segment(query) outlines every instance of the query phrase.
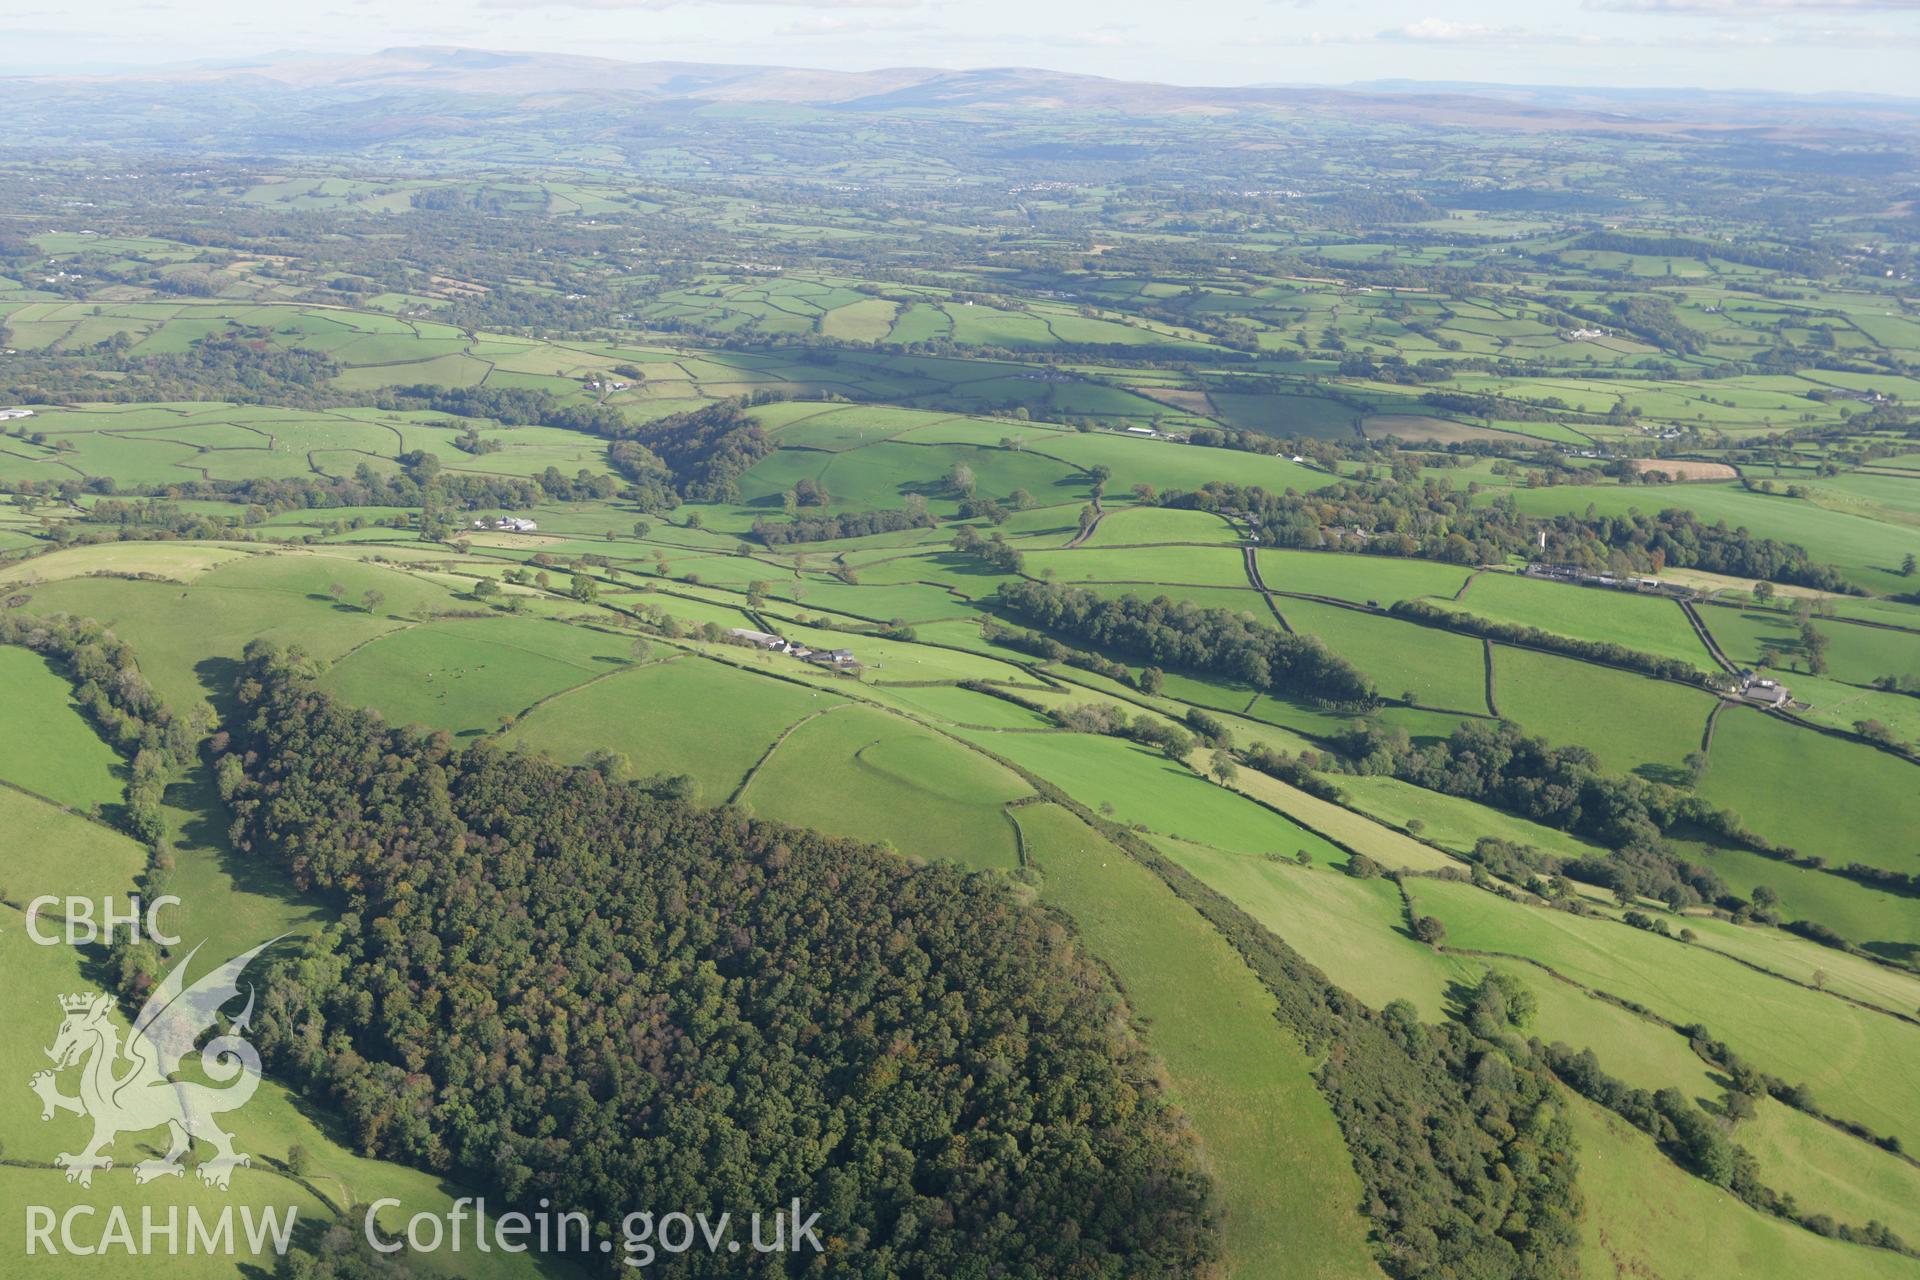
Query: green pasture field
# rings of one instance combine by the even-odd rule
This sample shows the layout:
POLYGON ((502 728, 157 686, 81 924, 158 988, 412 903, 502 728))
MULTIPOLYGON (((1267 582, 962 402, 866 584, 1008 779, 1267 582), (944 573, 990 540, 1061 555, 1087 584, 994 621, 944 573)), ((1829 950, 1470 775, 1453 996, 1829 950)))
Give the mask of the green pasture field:
POLYGON ((1707 717, 1721 700, 1708 692, 1542 652, 1495 645, 1495 696, 1500 715, 1559 745, 1577 745, 1592 751, 1608 773, 1636 773, 1654 780, 1677 783, 1685 780, 1684 758, 1701 750, 1707 717))
POLYGON ((1920 767, 1865 745, 1802 728, 1749 708, 1731 708, 1719 718, 1709 759, 1710 770, 1699 791, 1705 798, 1738 812, 1752 829, 1807 854, 1819 854, 1835 865, 1856 861, 1900 871, 1920 870, 1920 852, 1910 837, 1920 826, 1920 767))
POLYGON ((97 902, 105 894, 125 894, 146 864, 146 849, 115 829, 9 787, 0 787, 0 823, 7 833, 5 854, 0 857, 0 898, 21 907, 42 894, 88 896, 97 902))
POLYGON ((1712 847, 1692 841, 1673 841, 1677 852, 1714 870, 1737 895, 1750 898, 1754 889, 1762 884, 1777 892, 1785 920, 1816 920, 1871 952, 1893 959, 1920 959, 1920 924, 1910 898, 1825 871, 1794 864, 1742 849, 1712 847))
POLYGON ((1859 516, 1827 510, 1806 501, 1750 493, 1735 485, 1690 484, 1651 491, 1638 486, 1567 486, 1516 491, 1513 497, 1521 510, 1536 515, 1581 514, 1591 507, 1600 515, 1622 515, 1633 509, 1652 514, 1669 507, 1686 507, 1707 523, 1724 520, 1730 528, 1746 527, 1758 533, 1803 546, 1814 560, 1834 564, 1852 583, 1876 592, 1900 592, 1910 589, 1909 581, 1899 576, 1898 567, 1904 554, 1920 553, 1920 528, 1897 526, 1859 516))
MULTIPOLYGON (((1886 674, 1920 679, 1920 633, 1814 618, 1813 625, 1828 641, 1825 655, 1831 677, 1863 686, 1886 674)), ((1762 648, 1773 647, 1787 660, 1787 669, 1805 669, 1806 657, 1798 623, 1789 609, 1750 606, 1705 608, 1700 613, 1716 640, 1734 661, 1759 666, 1762 648)))
MULTIPOLYGON (((1366 856, 1386 868, 1425 871, 1458 866, 1458 862, 1437 849, 1340 804, 1313 796, 1287 783, 1250 768, 1243 768, 1229 784, 1232 788, 1282 811, 1305 827, 1366 856)), ((1261 741, 1283 751, 1303 745, 1245 721, 1233 720, 1230 726, 1239 744, 1261 741)), ((1206 769, 1211 752, 1199 748, 1188 763, 1197 769, 1206 769)))
POLYGON ((1526 578, 1514 574, 1484 573, 1475 578, 1457 604, 1446 602, 1448 607, 1491 620, 1525 625, 1572 638, 1616 643, 1631 649, 1686 661, 1704 670, 1714 669, 1712 660, 1677 603, 1668 599, 1526 578))
POLYGON ((1521 1032, 1550 1044, 1557 1043, 1592 1050, 1606 1072, 1634 1087, 1647 1089, 1676 1088, 1695 1104, 1718 1106, 1725 1093, 1720 1073, 1692 1050, 1686 1038, 1557 979, 1538 966, 1509 958, 1477 959, 1477 963, 1507 975, 1522 984, 1535 998, 1537 1011, 1521 1032))
POLYGON ((780 495, 804 477, 826 485, 832 497, 829 510, 897 509, 909 493, 919 493, 938 514, 953 514, 961 497, 946 480, 953 465, 962 463, 974 472, 978 494, 1004 499, 1023 487, 1042 503, 1083 502, 1088 496, 1087 482, 1070 466, 1029 452, 962 446, 924 446, 884 441, 860 448, 833 453, 783 448, 760 460, 739 479, 744 501, 772 518, 780 515, 780 495))
MULTIPOLYGON (((1140 584, 1140 594, 1151 597, 1154 584, 1185 584, 1216 587, 1244 587, 1248 584, 1241 552, 1231 547, 1156 546, 1085 548, 1027 551, 1026 574, 1034 578, 1049 576, 1060 583, 1101 582, 1140 584)), ((1250 598, 1249 607, 1257 607, 1258 598, 1250 598)))
POLYGON ((1889 730, 1897 741, 1908 743, 1920 741, 1920 697, 1847 684, 1824 676, 1775 672, 1791 688, 1796 707, 1793 714, 1812 723, 1851 733, 1861 721, 1878 721, 1889 730))
POLYGON ((1920 1238, 1920 1169, 1881 1149, 1835 1129, 1821 1121, 1772 1099, 1763 1099, 1753 1120, 1737 1125, 1731 1137, 1754 1154, 1769 1185, 1793 1196, 1804 1211, 1827 1214, 1840 1221, 1858 1225, 1880 1221, 1905 1240, 1920 1238))
MULTIPOLYGON (((408 613, 452 608, 454 601, 445 588, 417 576, 339 556, 293 552, 235 560, 204 572, 186 587, 174 583, 96 578, 71 578, 34 588, 26 608, 41 614, 64 612, 100 620, 133 646, 143 671, 164 700, 181 713, 225 695, 225 670, 255 637, 298 645, 313 656, 333 660, 358 644, 406 625, 408 613), (370 588, 387 596, 379 611, 370 615, 357 603, 370 588), (328 589, 341 584, 344 602, 335 602, 328 589)), ((136 544, 160 550, 181 544, 136 544)))
POLYGON ((1237 544, 1240 539, 1233 526, 1220 516, 1208 512, 1141 506, 1115 509, 1107 512, 1091 535, 1080 545, 1091 548, 1179 543, 1237 544))
POLYGON ((1405 929, 1400 893, 1392 881, 1381 878, 1362 881, 1323 867, 1306 868, 1257 856, 1226 853, 1188 842, 1163 839, 1158 842, 1166 854, 1229 899, 1322 970, 1337 984, 1378 1010, 1394 999, 1410 999, 1425 1020, 1441 1020, 1455 1003, 1454 989, 1472 987, 1485 969, 1477 960, 1443 955, 1414 940, 1405 929))
POLYGON ((1920 975, 1820 945, 1787 932, 1751 924, 1740 925, 1708 916, 1694 915, 1687 922, 1696 934, 1696 945, 1708 946, 1808 985, 1816 985, 1892 1012, 1908 1013, 1920 1009, 1920 975))
POLYGON ((1581 1183, 1587 1210, 1582 1226, 1581 1273, 1592 1276, 1659 1276, 1666 1280, 1718 1280, 1731 1274, 1762 1280, 1798 1280, 1814 1274, 1872 1279, 1915 1276, 1916 1262, 1896 1254, 1824 1238, 1791 1223, 1754 1211, 1731 1195, 1680 1169, 1657 1150, 1650 1138, 1620 1118, 1568 1092, 1566 1104, 1580 1149, 1581 1183))
POLYGON ((7 733, 0 740, 0 781, 77 810, 94 811, 122 800, 127 769, 111 747, 98 736, 83 717, 68 679, 37 653, 18 645, 0 645, 0 687, 5 689, 7 733))
POLYGON ((1359 414, 1350 406, 1325 397, 1289 395, 1256 395, 1212 390, 1208 398, 1216 407, 1221 418, 1232 427, 1278 437, 1302 436, 1346 440, 1354 439, 1354 423, 1359 414))
POLYGON ((580 684, 624 670, 631 662, 629 638, 562 623, 503 615, 497 617, 446 619, 410 626, 361 646, 327 672, 321 686, 351 704, 376 707, 394 724, 414 723, 464 732, 489 731, 545 700, 580 684))
POLYGON ((1745 1059, 1794 1083, 1807 1082, 1822 1108, 1912 1144, 1920 1133, 1920 1079, 1904 1068, 1920 1050, 1920 1027, 1748 969, 1724 956, 1622 924, 1512 903, 1469 885, 1425 879, 1409 887, 1419 912, 1438 916, 1447 927, 1448 945, 1532 959, 1582 984, 1639 1003, 1678 1024, 1701 1023, 1745 1059))
POLYGON ((1318 637, 1335 653, 1347 659, 1374 681, 1381 695, 1397 699, 1407 692, 1415 693, 1418 705, 1487 715, 1484 646, 1478 639, 1333 605, 1282 597, 1275 600, 1293 631, 1318 637))
POLYGON ((1206 779, 1160 754, 1120 739, 1062 732, 1033 734, 962 730, 959 734, 1054 784, 1083 803, 1125 824, 1138 824, 1160 834, 1198 841, 1233 852, 1262 854, 1273 850, 1290 857, 1303 848, 1317 861, 1342 862, 1346 855, 1294 822, 1206 779))
POLYGON ((906 854, 949 859, 982 868, 1016 866, 1019 854, 1005 804, 1030 793, 1024 782, 981 755, 908 719, 866 706, 850 706, 806 721, 792 731, 754 772, 741 795, 741 805, 757 815, 858 839, 885 841, 906 854))
POLYGON ((1379 556, 1267 548, 1255 552, 1263 581, 1272 591, 1324 596, 1364 604, 1372 601, 1386 607, 1402 599, 1428 597, 1451 599, 1467 581, 1470 569, 1428 561, 1379 556))
POLYGON ((1272 1013, 1273 997, 1225 940, 1151 872, 1055 804, 1015 809, 1031 864, 1041 873, 1041 899, 1070 915, 1085 945, 1111 967, 1142 1027, 1142 1036, 1167 1066, 1169 1088, 1203 1144, 1220 1189, 1226 1268, 1229 1275, 1308 1279, 1335 1276, 1378 1279, 1357 1207, 1361 1193, 1338 1127, 1311 1078, 1312 1062, 1272 1013))
MULTIPOLYGON (((873 685, 867 688, 867 696, 902 708, 918 716, 929 716, 951 725, 995 729, 1051 729, 1054 723, 1048 718, 1001 698, 952 685, 912 686, 873 685)), ((1031 697, 1035 691, 1022 689, 1015 696, 1031 697)))
POLYGON ((699 802, 714 805, 728 798, 781 734, 806 717, 846 704, 836 695, 766 678, 700 657, 684 656, 646 662, 557 694, 518 719, 502 741, 549 752, 562 761, 577 762, 599 749, 626 754, 637 776, 685 773, 697 780, 699 802))

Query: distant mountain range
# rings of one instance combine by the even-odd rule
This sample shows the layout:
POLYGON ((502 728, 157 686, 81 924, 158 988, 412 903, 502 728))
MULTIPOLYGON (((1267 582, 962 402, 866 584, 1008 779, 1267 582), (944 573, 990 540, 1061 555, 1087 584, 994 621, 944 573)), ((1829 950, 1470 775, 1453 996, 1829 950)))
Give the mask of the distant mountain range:
POLYGON ((291 111, 330 114, 352 104, 380 103, 429 127, 445 126, 481 107, 504 108, 521 117, 599 109, 644 113, 648 109, 761 106, 835 113, 1065 112, 1128 116, 1337 115, 1442 125, 1594 132, 1783 131, 1910 131, 1920 115, 1920 100, 1828 95, 1817 97, 1680 90, 1635 90, 1386 81, 1335 88, 1276 84, 1238 87, 1185 86, 1117 80, 1031 68, 952 70, 907 67, 858 72, 675 62, 629 62, 609 58, 430 46, 394 48, 367 55, 268 54, 257 59, 98 74, 0 78, 0 98, 27 123, 76 128, 91 115, 103 118, 149 102, 156 108, 142 128, 181 135, 213 128, 241 129, 247 119, 291 111))

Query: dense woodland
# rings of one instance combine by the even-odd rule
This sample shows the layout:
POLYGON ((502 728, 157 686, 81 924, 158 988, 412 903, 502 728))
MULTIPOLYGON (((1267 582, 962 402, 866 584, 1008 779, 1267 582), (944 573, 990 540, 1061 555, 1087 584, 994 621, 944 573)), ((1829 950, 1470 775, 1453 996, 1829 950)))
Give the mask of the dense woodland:
MULTIPOLYGON (((298 656, 254 645, 237 686, 246 722, 217 747, 237 843, 342 904, 340 921, 270 976, 257 1019, 270 1061, 342 1110, 365 1150, 455 1173, 523 1206, 542 1196, 610 1223, 628 1209, 669 1203, 745 1212, 798 1198, 821 1214, 825 1259, 788 1258, 791 1274, 1146 1276, 1202 1275, 1214 1253, 1207 1178, 1130 1032, 1118 994, 1057 921, 1013 902, 1002 882, 944 865, 917 867, 885 850, 688 805, 592 770, 396 729, 318 693, 298 656)), ((661 1265, 661 1274, 741 1275, 737 1262, 692 1253, 661 1265)))

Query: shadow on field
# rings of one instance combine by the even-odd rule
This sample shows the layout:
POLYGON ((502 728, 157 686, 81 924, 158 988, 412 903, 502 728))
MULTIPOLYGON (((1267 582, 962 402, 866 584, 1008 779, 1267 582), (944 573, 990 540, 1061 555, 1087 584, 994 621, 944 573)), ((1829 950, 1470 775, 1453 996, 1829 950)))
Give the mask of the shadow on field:
POLYGON ((232 719, 239 707, 234 692, 242 665, 239 660, 216 656, 203 659, 195 664, 194 673, 207 695, 219 722, 225 723, 232 719))

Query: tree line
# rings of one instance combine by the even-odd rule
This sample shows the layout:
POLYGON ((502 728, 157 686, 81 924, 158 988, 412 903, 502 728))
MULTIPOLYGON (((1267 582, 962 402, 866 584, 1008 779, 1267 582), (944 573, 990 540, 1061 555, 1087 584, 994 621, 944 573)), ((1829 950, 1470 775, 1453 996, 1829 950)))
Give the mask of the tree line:
POLYGON ((1260 624, 1240 614, 1159 596, 1151 600, 1132 594, 1109 600, 1087 590, 1028 580, 1001 583, 995 607, 1042 629, 1166 668, 1230 679, 1261 690, 1329 706, 1364 708, 1377 704, 1379 698, 1369 678, 1314 637, 1298 635, 1260 624))

